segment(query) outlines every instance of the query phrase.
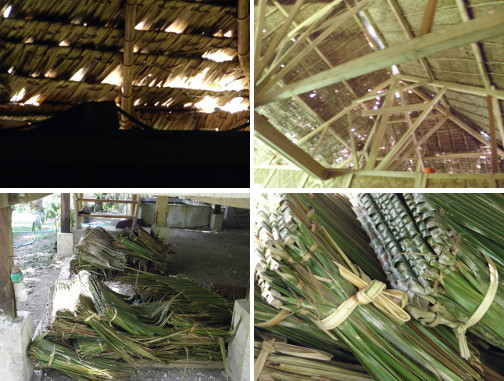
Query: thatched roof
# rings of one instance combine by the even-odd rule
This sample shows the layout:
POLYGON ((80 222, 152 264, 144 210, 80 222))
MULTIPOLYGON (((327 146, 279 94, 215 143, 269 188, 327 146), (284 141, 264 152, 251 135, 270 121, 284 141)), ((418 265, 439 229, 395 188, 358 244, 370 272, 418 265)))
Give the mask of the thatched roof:
MULTIPOLYGON (((260 25, 261 45, 257 62, 264 60, 270 47, 274 58, 256 72, 256 111, 268 119, 266 123, 271 125, 325 168, 372 169, 403 171, 417 171, 417 152, 414 148, 415 141, 422 142, 418 150, 424 167, 432 167, 439 173, 491 173, 490 121, 487 94, 494 95, 495 120, 500 170, 504 171, 504 131, 502 124, 504 89, 504 3, 491 0, 438 0, 434 10, 433 26, 424 36, 419 36, 429 4, 437 2, 425 0, 304 1, 296 14, 294 10, 298 1, 256 1, 257 13, 265 2, 264 17, 260 25), (448 89, 423 120, 422 113, 444 85, 448 89), (456 43, 448 41, 451 35, 461 37, 466 22, 470 31, 456 43), (388 123, 383 121, 387 115, 379 113, 382 108, 396 108, 388 117, 388 123), (310 23, 321 9, 325 9, 318 25, 310 23), (281 30, 292 11, 295 16, 286 30, 281 30), (403 91, 392 89, 391 78, 397 78, 397 88, 406 87, 403 91), (289 68, 289 64, 305 52, 309 53, 289 68), (375 163, 370 163, 374 145, 377 150, 375 163), (401 139, 414 126, 403 146, 401 139), (382 126, 383 139, 375 137, 382 126), (415 120, 421 116, 423 121, 416 127, 415 120), (393 94, 386 105, 387 92, 393 94), (275 39, 282 32, 286 39, 275 39), (266 78, 269 69, 275 75, 266 78), (446 111, 450 117, 442 123, 446 111), (362 101, 370 92, 375 95, 362 101), (353 160, 351 152, 357 152, 357 157, 353 160), (387 164, 380 168, 383 159, 387 164), (311 25, 312 30, 303 35, 311 25), (389 81, 383 88, 378 86, 389 81)), ((271 149, 260 143, 255 146, 255 165, 262 170, 280 168, 290 163, 278 155, 281 150, 271 149)))
MULTIPOLYGON (((248 74, 242 69, 238 57, 238 21, 236 1, 214 0, 197 1, 181 0, 160 1, 148 0, 137 0, 132 64, 133 72, 133 97, 137 117, 158 129, 210 129, 228 130, 248 121, 248 74)), ((14 0, 2 3, 0 19, 0 127, 11 124, 10 120, 34 121, 47 117, 50 109, 59 110, 87 101, 114 100, 120 104, 125 28, 125 2, 121 0, 93 1, 60 0, 28 1, 14 0), (19 103, 27 106, 24 116, 19 110, 19 103)))

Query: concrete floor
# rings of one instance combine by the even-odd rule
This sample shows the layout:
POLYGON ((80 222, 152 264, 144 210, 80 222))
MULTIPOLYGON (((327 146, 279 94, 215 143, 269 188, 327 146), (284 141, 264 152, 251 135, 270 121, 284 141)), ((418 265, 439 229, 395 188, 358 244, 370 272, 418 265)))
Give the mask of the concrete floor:
MULTIPOLYGON (((185 229, 171 228, 169 246, 173 253, 173 274, 183 274, 208 287, 217 284, 221 284, 245 287, 249 287, 250 255, 250 239, 249 228, 243 228, 227 229, 217 232, 206 229, 185 229)), ((224 381, 226 378, 222 369, 187 369, 184 377, 184 369, 160 369, 150 368, 135 372, 126 380, 135 381, 182 380, 189 381, 224 381)), ((72 379, 57 371, 49 369, 41 373, 34 379, 45 381, 66 381, 72 379)), ((84 229, 74 231, 74 243, 77 243, 82 236, 84 229)), ((109 227, 104 227, 111 235, 115 236, 122 230, 109 227)))

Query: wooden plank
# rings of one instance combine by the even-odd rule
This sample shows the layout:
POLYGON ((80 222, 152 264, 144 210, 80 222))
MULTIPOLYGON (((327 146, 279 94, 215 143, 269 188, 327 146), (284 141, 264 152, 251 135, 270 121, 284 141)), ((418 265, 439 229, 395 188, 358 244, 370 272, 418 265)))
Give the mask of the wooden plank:
POLYGON ((168 205, 168 196, 157 196, 156 203, 156 216, 155 221, 156 225, 161 226, 166 226, 166 221, 168 205))
POLYGON ((273 127, 269 121, 264 117, 256 112, 254 112, 255 118, 255 135, 258 138, 274 150, 283 156, 288 160, 312 175, 320 179, 326 179, 328 174, 326 168, 316 161, 304 151, 293 143, 281 133, 273 127))
MULTIPOLYGON (((10 271, 13 264, 13 242, 11 224, 11 217, 12 213, 10 205, 9 207, 0 208, 0 315, 5 315, 13 319, 17 317, 14 291, 12 282, 10 278, 10 271)), ((4 197, 8 197, 8 194, 4 194, 4 197)))
POLYGON ((497 147, 495 120, 494 116, 493 107, 492 97, 488 96, 487 99, 488 110, 490 126, 490 135, 491 139, 490 143, 491 151, 491 163, 492 173, 498 173, 499 169, 497 147))
POLYGON ((104 199, 86 198, 82 198, 78 199, 81 201, 92 202, 111 203, 116 203, 131 204, 135 204, 138 202, 136 201, 130 200, 126 200, 108 199, 104 199))
POLYGON ((436 6, 437 0, 428 0, 424 14, 421 27, 419 32, 418 35, 421 36, 431 32, 434 21, 435 10, 436 6))
POLYGON ((358 58, 312 76, 294 82, 281 89, 276 90, 256 99, 256 106, 283 99, 346 80, 416 59, 425 57, 461 46, 500 35, 504 34, 504 12, 499 12, 463 23, 446 27, 446 28, 428 34, 358 58))
POLYGON ((79 216, 82 217, 102 218, 108 218, 127 219, 133 219, 134 217, 134 215, 119 215, 100 213, 79 213, 79 216))
POLYGON ((426 110, 425 109, 428 105, 424 103, 415 103, 417 104, 403 105, 405 106, 384 107, 376 109, 368 110, 363 111, 361 115, 364 117, 373 115, 377 115, 392 114, 409 112, 426 110))
POLYGON ((411 136, 418 127, 437 104, 446 91, 444 87, 431 101, 428 106, 416 120, 413 124, 396 143, 393 148, 389 151, 385 157, 381 162, 376 168, 377 170, 381 170, 385 168, 400 152, 400 150, 405 149, 404 144, 411 136))
POLYGON ((71 232, 70 227, 70 194, 68 193, 61 193, 61 228, 60 228, 62 233, 69 233, 71 232))
MULTIPOLYGON (((504 100, 504 91, 497 90, 490 88, 489 89, 473 86, 466 85, 450 82, 445 81, 431 80, 428 85, 441 88, 441 87, 445 87, 450 90, 485 97, 490 95, 498 99, 504 100)), ((418 77, 410 75, 404 75, 402 74, 397 77, 402 80, 410 82, 414 82, 425 81, 425 78, 418 77)))

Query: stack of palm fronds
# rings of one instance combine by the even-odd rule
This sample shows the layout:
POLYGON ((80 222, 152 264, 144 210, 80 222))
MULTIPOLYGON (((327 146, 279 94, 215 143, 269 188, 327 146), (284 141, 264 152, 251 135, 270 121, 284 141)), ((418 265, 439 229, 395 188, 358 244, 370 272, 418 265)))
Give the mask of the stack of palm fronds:
POLYGON ((502 218, 492 204, 493 199, 502 202, 500 197, 479 195, 362 194, 357 197, 356 211, 363 226, 370 236, 372 245, 391 285, 408 293, 411 305, 408 309, 412 316, 430 327, 440 324, 453 328, 459 338, 460 351, 463 357, 469 358, 470 354, 465 335, 466 329, 499 348, 504 349, 504 327, 500 322, 504 313, 503 268, 500 264, 504 257, 498 247, 503 243, 502 236, 504 230, 496 222, 502 218), (427 201, 428 197, 441 203, 439 211, 427 201), (471 228, 481 228, 475 231, 471 228), (447 225, 444 220, 452 225, 447 225))
MULTIPOLYGON (((67 287, 79 287, 78 303, 73 311, 66 310, 58 311, 49 331, 32 345, 30 354, 41 368, 50 367, 58 369, 78 379, 117 379, 118 361, 134 366, 138 358, 167 363, 205 361, 224 361, 224 347, 232 333, 230 329, 232 304, 207 289, 184 277, 162 277, 165 293, 154 302, 148 303, 142 302, 142 298, 126 296, 113 291, 102 282, 88 275, 84 272, 79 272, 79 282, 69 281, 67 287), (58 348, 59 352, 51 355, 47 348, 58 348), (71 365, 62 364, 66 358, 71 365), (84 287, 79 283, 87 283, 84 287)), ((56 286, 56 295, 59 287, 65 288, 61 281, 56 286)), ((137 278, 137 285, 141 288, 142 279, 137 278)), ((65 295, 76 294, 65 290, 65 295)))
MULTIPOLYGON (((269 331, 282 329, 282 334, 290 340, 288 333, 298 329, 316 342, 322 333, 329 337, 320 345, 325 347, 332 341, 336 347, 351 351, 372 377, 379 379, 438 380, 482 379, 481 373, 458 355, 455 337, 451 332, 438 329, 429 329, 414 321, 409 321, 409 316, 403 309, 407 302, 405 291, 385 289, 385 284, 375 279, 385 279, 381 269, 363 234, 347 200, 339 196, 311 195, 285 195, 279 196, 270 194, 260 197, 256 235, 256 277, 262 296, 278 313, 266 322, 267 314, 256 314, 256 324, 269 331), (372 280, 366 273, 374 274, 372 280)), ((301 345, 298 334, 293 342, 301 345)))
POLYGON ((165 274, 168 269, 168 263, 170 259, 170 252, 168 248, 149 235, 144 229, 136 225, 132 231, 127 231, 119 234, 116 240, 101 227, 92 228, 88 227, 79 243, 75 247, 74 256, 70 263, 70 269, 75 273, 84 270, 103 276, 110 279, 118 272, 142 270, 165 274))

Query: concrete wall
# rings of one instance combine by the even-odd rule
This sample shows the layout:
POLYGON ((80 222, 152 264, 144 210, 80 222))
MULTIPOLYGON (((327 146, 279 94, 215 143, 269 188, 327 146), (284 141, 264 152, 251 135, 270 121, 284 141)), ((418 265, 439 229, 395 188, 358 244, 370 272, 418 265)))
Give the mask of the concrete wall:
MULTIPOLYGON (((193 228, 209 226, 210 221, 211 207, 209 206, 197 206, 181 204, 168 204, 166 223, 168 227, 185 228, 193 228)), ((155 222, 155 203, 145 203, 141 205, 142 209, 142 218, 146 224, 151 225, 155 222)))

